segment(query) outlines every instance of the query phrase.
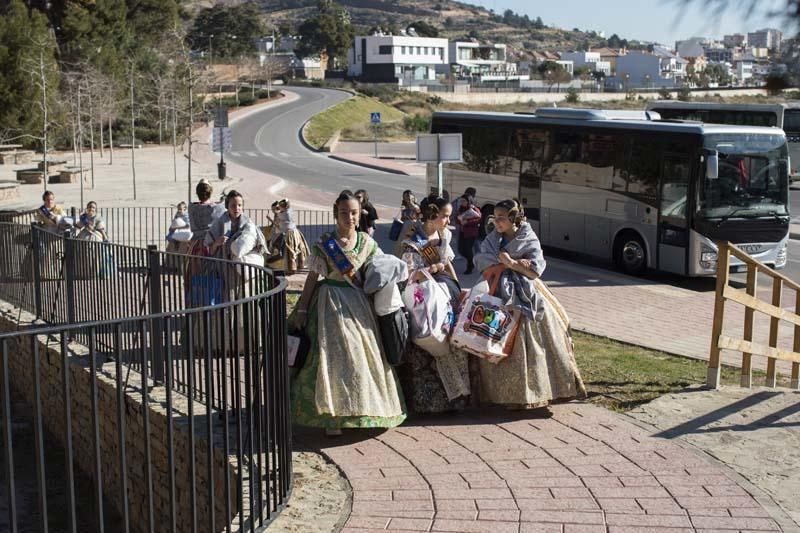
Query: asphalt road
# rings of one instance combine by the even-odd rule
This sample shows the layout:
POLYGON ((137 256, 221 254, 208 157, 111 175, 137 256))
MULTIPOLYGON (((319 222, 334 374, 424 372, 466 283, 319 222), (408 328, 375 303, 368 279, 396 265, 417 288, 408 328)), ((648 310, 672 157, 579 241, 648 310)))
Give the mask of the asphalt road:
POLYGON ((333 160, 323 154, 310 151, 301 143, 298 133, 306 121, 319 112, 348 98, 348 94, 342 91, 312 88, 290 87, 286 89, 296 93, 301 97, 296 101, 264 110, 241 119, 232 124, 232 151, 227 157, 242 166, 268 173, 307 187, 338 194, 343 189, 366 189, 375 205, 399 206, 403 190, 410 189, 420 193, 424 190, 424 180, 419 177, 407 176, 377 171, 333 160))

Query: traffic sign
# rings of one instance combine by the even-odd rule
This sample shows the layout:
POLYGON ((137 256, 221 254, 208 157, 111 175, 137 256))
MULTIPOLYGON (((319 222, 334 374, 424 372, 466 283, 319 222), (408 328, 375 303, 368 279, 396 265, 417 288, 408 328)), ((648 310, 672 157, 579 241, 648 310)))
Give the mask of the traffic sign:
POLYGON ((231 128, 222 128, 216 127, 213 129, 212 142, 212 151, 217 152, 230 152, 232 149, 232 132, 231 128))
POLYGON ((371 115, 370 120, 372 124, 380 124, 381 122, 381 113, 379 112, 371 112, 371 115))
POLYGON ((228 106, 218 105, 215 110, 215 117, 214 124, 215 128, 226 128, 229 126, 228 117, 228 106))
POLYGON ((417 161, 428 163, 451 162, 459 162, 463 161, 462 147, 462 137, 460 133, 455 134, 422 134, 417 136, 417 161))

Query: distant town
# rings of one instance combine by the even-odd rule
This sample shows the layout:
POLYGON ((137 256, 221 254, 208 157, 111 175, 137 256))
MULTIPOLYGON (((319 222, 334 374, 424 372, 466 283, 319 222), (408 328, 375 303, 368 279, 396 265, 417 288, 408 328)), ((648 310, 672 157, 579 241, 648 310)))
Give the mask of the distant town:
POLYGON ((298 58, 296 52, 300 37, 286 35, 280 39, 270 36, 259 39, 257 45, 262 65, 266 59, 282 64, 278 70, 291 72, 294 77, 321 79, 332 70, 338 70, 347 78, 368 83, 394 84, 410 90, 448 90, 456 92, 471 87, 503 86, 527 90, 566 90, 621 91, 638 89, 664 89, 762 86, 768 78, 787 74, 787 65, 781 62, 781 50, 792 45, 779 30, 767 28, 745 34, 726 35, 720 40, 697 37, 675 42, 673 46, 654 43, 638 43, 636 48, 607 46, 582 50, 546 51, 511 50, 507 44, 482 42, 475 38, 456 40, 419 35, 412 26, 395 34, 378 29, 367 35, 356 35, 347 53, 347 64, 330 68, 324 53, 315 57, 298 58))

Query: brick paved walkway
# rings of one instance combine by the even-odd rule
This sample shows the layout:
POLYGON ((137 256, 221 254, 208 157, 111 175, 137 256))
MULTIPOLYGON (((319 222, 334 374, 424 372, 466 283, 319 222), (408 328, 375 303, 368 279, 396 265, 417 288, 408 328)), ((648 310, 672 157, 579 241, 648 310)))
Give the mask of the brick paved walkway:
POLYGON ((425 425, 408 425, 370 437, 369 433, 349 431, 339 439, 327 440, 323 451, 342 469, 353 489, 352 513, 343 531, 349 533, 390 530, 506 533, 563 532, 703 531, 780 530, 762 506, 719 467, 671 442, 653 437, 620 415, 589 405, 573 403, 554 406, 552 419, 530 418, 531 412, 424 419, 425 425))

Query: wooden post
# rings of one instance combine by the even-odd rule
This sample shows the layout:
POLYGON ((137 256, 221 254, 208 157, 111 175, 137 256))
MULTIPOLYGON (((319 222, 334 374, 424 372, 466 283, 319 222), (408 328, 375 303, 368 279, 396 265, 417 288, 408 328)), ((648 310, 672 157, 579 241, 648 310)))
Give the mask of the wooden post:
MULTIPOLYGON (((796 390, 800 390, 800 363, 793 362, 792 367, 791 382, 790 387, 796 390)), ((800 326, 795 326, 794 330, 793 351, 797 353, 800 352, 800 326)), ((800 316, 800 290, 795 290, 796 295, 795 314, 800 316)))
MULTIPOLYGON (((776 277, 773 278, 772 305, 778 308, 781 308, 781 296, 783 285, 783 279, 776 277)), ((771 387, 776 387, 776 358, 768 358, 767 370, 767 374, 764 386, 771 387)), ((770 320, 769 346, 774 348, 777 347, 778 334, 780 319, 772 316, 770 320)))
POLYGON ((723 295, 725 287, 728 285, 729 273, 729 258, 730 254, 727 241, 718 243, 718 258, 716 288, 714 311, 709 358, 706 387, 712 389, 718 389, 720 385, 720 349, 718 345, 723 326, 725 300, 723 295))
MULTIPOLYGON (((751 388, 752 384, 752 375, 751 354, 747 352, 743 352, 742 357, 742 364, 740 386, 747 388, 751 388)), ((747 265, 747 282, 746 291, 748 295, 755 296, 757 288, 757 266, 751 263, 747 265)), ((754 309, 746 306, 744 318, 744 335, 743 337, 745 341, 752 341, 753 335, 754 309)))

